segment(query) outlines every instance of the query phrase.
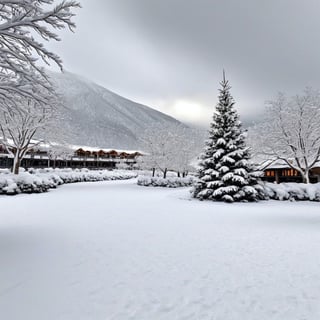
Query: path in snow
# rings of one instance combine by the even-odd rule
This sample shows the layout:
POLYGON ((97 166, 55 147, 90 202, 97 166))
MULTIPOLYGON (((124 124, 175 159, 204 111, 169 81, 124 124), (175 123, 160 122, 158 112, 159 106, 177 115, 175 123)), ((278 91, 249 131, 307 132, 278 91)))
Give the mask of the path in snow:
POLYGON ((133 181, 85 183, 63 186, 46 194, 0 197, 0 319, 11 320, 189 320, 264 320, 318 320, 320 316, 320 208, 319 203, 288 203, 272 202, 253 204, 226 204, 188 201, 188 190, 155 189, 135 186, 133 181))

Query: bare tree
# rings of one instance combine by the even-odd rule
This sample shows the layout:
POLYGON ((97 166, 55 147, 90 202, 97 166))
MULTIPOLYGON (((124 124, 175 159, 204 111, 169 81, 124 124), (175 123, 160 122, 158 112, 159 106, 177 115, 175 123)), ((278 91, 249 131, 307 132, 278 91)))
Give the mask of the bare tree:
POLYGON ((61 160, 65 162, 65 166, 67 167, 68 163, 72 158, 74 154, 74 150, 64 141, 61 143, 57 143, 50 141, 48 143, 49 145, 47 150, 48 158, 48 168, 50 165, 50 161, 54 162, 53 163, 53 168, 56 168, 56 164, 57 160, 61 160))
POLYGON ((0 143, 5 146, 8 153, 14 157, 12 171, 15 175, 19 173, 20 164, 26 153, 38 145, 47 141, 54 136, 53 131, 57 131, 57 117, 55 99, 47 97, 48 101, 46 104, 42 104, 30 98, 19 97, 15 97, 16 103, 14 108, 7 105, 0 106, 0 143))
POLYGON ((250 138, 254 151, 259 155, 263 155, 272 160, 281 160, 293 169, 297 170, 301 175, 304 183, 309 183, 309 173, 312 168, 320 158, 320 95, 318 91, 307 88, 302 95, 297 95, 288 99, 283 93, 278 94, 276 99, 267 103, 266 114, 263 122, 255 126, 250 132, 250 138))
POLYGON ((144 143, 144 150, 146 153, 139 161, 140 165, 145 169, 149 169, 153 170, 153 176, 156 170, 162 171, 164 179, 166 177, 168 170, 175 170, 179 176, 181 172, 184 176, 190 168, 190 161, 197 155, 196 142, 196 136, 191 129, 181 125, 180 124, 168 126, 163 126, 156 124, 150 129, 146 130, 142 139, 144 143))
POLYGON ((53 7, 54 0, 0 0, 0 98, 4 104, 10 99, 12 94, 17 94, 30 98, 41 99, 37 92, 29 89, 35 84, 40 85, 47 90, 51 89, 46 75, 44 69, 39 66, 38 59, 40 59, 47 63, 53 62, 62 69, 62 60, 58 55, 46 49, 42 41, 54 40, 59 41, 60 37, 53 31, 68 28, 73 31, 75 24, 72 20, 73 14, 72 9, 81 7, 77 1, 64 1, 53 7))
POLYGON ((163 177, 166 178, 167 172, 172 165, 173 152, 172 147, 172 141, 170 131, 168 128, 164 128, 159 125, 155 124, 152 128, 146 130, 143 135, 142 140, 144 144, 144 150, 146 153, 144 157, 142 158, 140 163, 144 169, 151 169, 154 175, 156 170, 160 170, 163 174, 163 177))
POLYGON ((203 141, 202 133, 195 129, 193 129, 179 125, 180 126, 175 127, 173 133, 174 138, 172 142, 175 150, 173 160, 173 168, 177 173, 178 177, 182 176, 184 177, 188 175, 189 171, 196 169, 193 164, 196 162, 197 157, 200 152, 203 141))

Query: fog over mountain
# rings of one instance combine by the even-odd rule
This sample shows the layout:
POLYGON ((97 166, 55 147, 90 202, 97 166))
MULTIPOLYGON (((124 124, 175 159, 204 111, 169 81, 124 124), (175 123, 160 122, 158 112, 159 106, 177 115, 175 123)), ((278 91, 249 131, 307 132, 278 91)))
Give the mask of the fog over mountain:
POLYGON ((131 101, 112 92, 84 78, 69 72, 59 73, 50 72, 50 77, 58 92, 64 100, 63 119, 61 119, 61 130, 70 130, 65 128, 70 128, 73 133, 70 139, 72 144, 96 146, 107 148, 130 149, 139 149, 142 144, 139 139, 145 130, 151 127, 155 124, 169 127, 181 123, 175 119, 165 114, 144 105, 131 101))

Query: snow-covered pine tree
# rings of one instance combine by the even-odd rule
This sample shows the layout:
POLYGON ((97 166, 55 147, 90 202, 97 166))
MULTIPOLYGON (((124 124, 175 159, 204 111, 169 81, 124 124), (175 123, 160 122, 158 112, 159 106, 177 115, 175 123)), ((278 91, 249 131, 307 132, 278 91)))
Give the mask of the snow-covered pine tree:
POLYGON ((258 185, 258 174, 249 162, 250 158, 250 153, 245 141, 245 135, 237 112, 234 107, 235 103, 230 93, 230 86, 223 73, 219 98, 210 128, 209 137, 206 142, 206 147, 200 159, 199 168, 197 174, 198 178, 194 186, 193 192, 193 196, 201 200, 209 200, 230 202, 239 201, 256 201, 262 198, 263 192, 263 188, 258 185))

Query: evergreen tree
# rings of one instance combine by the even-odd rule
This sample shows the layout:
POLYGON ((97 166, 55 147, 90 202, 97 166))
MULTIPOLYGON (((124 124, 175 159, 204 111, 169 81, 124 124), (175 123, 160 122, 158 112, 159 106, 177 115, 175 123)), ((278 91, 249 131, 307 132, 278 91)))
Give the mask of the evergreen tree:
POLYGON ((197 175, 198 179, 194 186, 193 192, 193 196, 201 200, 208 199, 208 200, 232 202, 237 201, 256 201, 263 197, 263 188, 258 185, 258 174, 249 162, 250 158, 250 153, 245 141, 245 135, 237 112, 234 107, 235 103, 230 93, 230 87, 229 83, 225 78, 225 73, 223 73, 223 81, 220 83, 222 88, 219 91, 219 102, 216 107, 216 111, 213 116, 213 120, 210 127, 209 136, 206 142, 206 146, 201 158, 197 175))

